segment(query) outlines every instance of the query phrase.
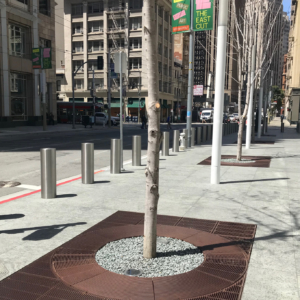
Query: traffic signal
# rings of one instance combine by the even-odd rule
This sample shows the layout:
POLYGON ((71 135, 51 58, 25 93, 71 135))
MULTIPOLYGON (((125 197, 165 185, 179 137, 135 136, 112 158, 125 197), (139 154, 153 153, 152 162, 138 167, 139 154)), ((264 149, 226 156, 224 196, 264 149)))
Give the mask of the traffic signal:
POLYGON ((103 60, 103 56, 98 56, 97 59, 97 64, 98 70, 103 70, 104 66, 103 60))

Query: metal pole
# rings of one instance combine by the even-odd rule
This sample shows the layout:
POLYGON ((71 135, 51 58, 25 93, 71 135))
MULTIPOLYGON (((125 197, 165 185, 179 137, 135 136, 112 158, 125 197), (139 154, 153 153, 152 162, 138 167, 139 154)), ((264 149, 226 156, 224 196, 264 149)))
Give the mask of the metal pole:
POLYGON ((109 129, 111 126, 111 73, 110 56, 110 50, 109 48, 108 57, 108 82, 107 87, 108 85, 108 100, 107 98, 108 102, 108 123, 109 129))
POLYGON ((194 147, 195 146, 195 142, 196 128, 191 128, 192 133, 191 131, 192 134, 191 135, 191 146, 194 147))
POLYGON ((44 199, 49 199, 56 198, 56 149, 52 148, 46 148, 40 150, 41 162, 41 197, 44 199))
POLYGON ((120 156, 121 148, 121 144, 119 139, 113 139, 111 140, 111 144, 110 163, 110 173, 113 174, 117 174, 121 173, 121 165, 120 156))
POLYGON ((215 79, 215 101, 213 122, 214 126, 213 130, 214 130, 213 136, 212 147, 211 174, 211 184, 220 184, 220 170, 221 156, 222 134, 223 113, 224 103, 224 94, 225 72, 226 62, 227 34, 228 12, 228 0, 223 0, 219 2, 218 30, 218 38, 216 66, 215 79))
POLYGON ((248 112, 247 119, 246 138, 246 149, 250 149, 251 144, 252 124, 252 120, 253 102, 254 98, 253 100, 255 82, 254 81, 256 57, 256 44, 254 44, 252 48, 252 55, 251 74, 251 84, 250 95, 248 112))
POLYGON ((197 127, 197 145, 200 145, 201 143, 201 139, 202 127, 197 127))
POLYGON ((202 137, 203 142, 206 142, 207 140, 207 125, 204 125, 203 128, 203 139, 202 137))
POLYGON ((81 150, 81 165, 82 179, 82 183, 85 184, 93 184, 94 182, 94 144, 92 143, 82 143, 81 150))
POLYGON ((264 94, 263 87, 263 79, 261 75, 260 90, 259 96, 258 111, 258 117, 257 115, 258 121, 258 130, 257 137, 260 138, 261 138, 261 130, 262 132, 261 121, 262 110, 263 100, 263 92, 264 94))
POLYGON ((177 97, 177 121, 176 121, 178 124, 179 116, 179 91, 178 93, 179 89, 179 75, 178 78, 178 82, 177 97))
POLYGON ((95 121, 95 71, 93 67, 93 111, 94 123, 95 121))
POLYGON ((74 77, 75 75, 73 71, 72 72, 72 86, 73 102, 73 116, 72 125, 72 129, 75 129, 75 93, 74 88, 75 90, 74 84, 75 82, 74 77))
POLYGON ((46 70, 42 69, 42 77, 41 75, 42 81, 42 97, 43 113, 43 131, 45 131, 47 130, 47 126, 46 109, 46 76, 45 71, 46 70))
POLYGON ((194 58, 194 35, 193 26, 194 12, 193 14, 194 6, 194 0, 191 0, 191 26, 189 38, 189 63, 188 84, 188 89, 187 110, 187 119, 186 128, 188 131, 188 135, 186 138, 187 140, 186 147, 191 147, 191 134, 192 116, 192 112, 193 92, 193 88, 194 74, 193 70, 194 58))
POLYGON ((179 147, 180 131, 178 130, 174 130, 173 139, 173 152, 179 152, 179 147))
POLYGON ((141 95, 140 97, 141 89, 141 70, 140 72, 139 85, 138 96, 139 94, 139 98, 138 113, 138 123, 140 123, 140 107, 141 95))
POLYGON ((141 136, 133 136, 132 139, 132 166, 141 166, 141 136))
POLYGON ((163 135, 162 156, 169 156, 169 132, 163 132, 163 135))
POLYGON ((120 54, 119 64, 120 70, 120 137, 121 149, 120 154, 121 170, 123 170, 123 116, 122 107, 123 103, 122 96, 123 98, 122 91, 123 93, 122 76, 122 71, 123 73, 122 66, 122 53, 120 50, 119 54, 120 54))

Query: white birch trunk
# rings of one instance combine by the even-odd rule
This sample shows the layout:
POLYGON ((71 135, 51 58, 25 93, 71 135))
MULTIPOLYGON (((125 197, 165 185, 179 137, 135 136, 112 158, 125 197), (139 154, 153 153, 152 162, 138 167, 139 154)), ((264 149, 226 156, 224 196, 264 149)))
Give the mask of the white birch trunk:
POLYGON ((148 77, 148 103, 147 107, 148 119, 148 140, 147 165, 145 173, 146 177, 146 196, 145 209, 144 232, 144 249, 143 253, 145 258, 154 258, 156 254, 157 224, 157 210, 159 195, 159 153, 161 140, 160 123, 160 106, 158 101, 158 96, 157 75, 158 71, 156 50, 157 48, 156 20, 155 19, 155 8, 156 2, 152 0, 144 0, 144 18, 145 22, 144 29, 146 37, 146 54, 148 77))

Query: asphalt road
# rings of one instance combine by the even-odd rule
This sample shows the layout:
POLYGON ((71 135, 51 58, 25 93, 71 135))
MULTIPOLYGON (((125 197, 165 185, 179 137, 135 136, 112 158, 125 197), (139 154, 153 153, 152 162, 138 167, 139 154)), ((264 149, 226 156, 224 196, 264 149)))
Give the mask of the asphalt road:
MULTIPOLYGON (((100 169, 109 166, 110 162, 110 140, 114 138, 119 138, 119 127, 105 128, 97 126, 92 129, 86 128, 87 130, 37 133, 26 133, 0 136, 0 157, 1 161, 0 176, 0 181, 17 181, 24 185, 40 186, 40 148, 57 148, 57 181, 63 179, 81 174, 81 157, 80 153, 81 147, 81 143, 89 142, 94 143, 95 151, 95 169, 100 169)), ((132 153, 132 135, 142 135, 142 155, 146 155, 147 143, 147 130, 142 130, 139 125, 124 125, 124 161, 131 159, 132 153)), ((23 189, 15 187, 16 188, 0 188, 0 197, 21 191, 23 189)), ((182 129, 186 127, 184 123, 179 125, 174 125, 172 129, 182 129)), ((161 131, 168 131, 166 126, 162 124, 161 131)), ((170 148, 172 144, 173 134, 170 134, 170 148)))

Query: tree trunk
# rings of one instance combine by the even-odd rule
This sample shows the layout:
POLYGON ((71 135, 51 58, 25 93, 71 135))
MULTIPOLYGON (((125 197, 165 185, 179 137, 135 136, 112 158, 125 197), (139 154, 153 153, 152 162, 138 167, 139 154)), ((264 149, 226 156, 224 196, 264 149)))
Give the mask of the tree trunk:
POLYGON ((157 78, 158 68, 156 52, 157 47, 157 43, 155 12, 154 6, 156 2, 152 0, 144 0, 144 10, 145 8, 144 18, 145 22, 144 29, 146 37, 146 53, 148 76, 148 103, 147 107, 148 117, 148 140, 147 165, 145 173, 146 177, 146 196, 145 209, 144 232, 144 257, 149 259, 156 257, 157 219, 157 210, 159 195, 159 153, 161 140, 160 123, 159 117, 160 115, 160 106, 157 100, 158 95, 157 78))

